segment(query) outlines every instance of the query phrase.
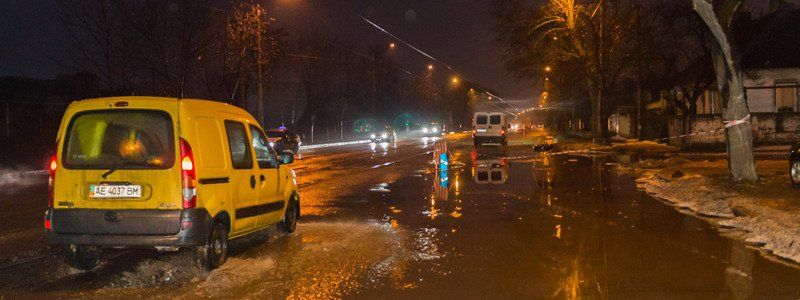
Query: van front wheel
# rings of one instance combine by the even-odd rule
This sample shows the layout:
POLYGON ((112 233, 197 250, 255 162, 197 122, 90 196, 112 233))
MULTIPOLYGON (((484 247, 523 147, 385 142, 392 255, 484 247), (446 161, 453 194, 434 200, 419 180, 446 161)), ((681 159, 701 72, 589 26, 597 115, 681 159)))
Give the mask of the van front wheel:
POLYGON ((213 225, 211 234, 207 242, 203 245, 197 248, 197 264, 205 271, 210 271, 219 267, 224 264, 227 259, 228 251, 228 231, 224 224, 218 222, 213 225))
POLYGON ((88 271, 94 269, 100 263, 102 255, 102 250, 98 247, 93 246, 72 245, 70 248, 70 252, 69 263, 74 267, 79 269, 88 271))
POLYGON ((281 231, 285 233, 293 233, 296 229, 298 219, 299 215, 299 201, 297 201, 295 197, 292 197, 288 203, 283 219, 279 224, 281 231))

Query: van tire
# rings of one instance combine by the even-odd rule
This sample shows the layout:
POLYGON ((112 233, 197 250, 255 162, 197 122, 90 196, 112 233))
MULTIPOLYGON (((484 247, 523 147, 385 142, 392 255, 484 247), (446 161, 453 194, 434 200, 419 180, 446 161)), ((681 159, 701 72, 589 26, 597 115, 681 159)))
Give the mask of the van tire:
POLYGON ((93 246, 74 245, 70 247, 70 254, 68 262, 71 266, 82 270, 89 271, 95 268, 101 261, 102 255, 102 251, 99 247, 93 246))
POLYGON ((204 245, 197 247, 196 252, 196 261, 199 267, 204 271, 210 271, 223 265, 227 259, 228 253, 228 230, 225 225, 220 222, 214 222, 210 236, 204 245))
POLYGON ((475 140, 474 142, 474 146, 476 147, 480 147, 481 145, 481 143, 479 141, 475 140))
POLYGON ((285 211, 284 216, 278 226, 281 231, 288 234, 292 233, 296 230, 297 222, 299 218, 299 202, 296 198, 296 196, 292 196, 288 202, 287 207, 285 211))

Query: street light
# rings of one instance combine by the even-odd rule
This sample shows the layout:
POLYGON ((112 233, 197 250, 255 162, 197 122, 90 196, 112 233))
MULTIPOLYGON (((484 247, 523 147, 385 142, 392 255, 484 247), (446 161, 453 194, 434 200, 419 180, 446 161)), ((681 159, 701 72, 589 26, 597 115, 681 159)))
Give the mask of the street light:
POLYGON ((389 44, 389 48, 391 49, 395 49, 396 48, 396 44, 393 42, 389 44))
POLYGON ((427 67, 428 70, 431 71, 435 68, 434 67, 433 64, 428 64, 427 67))
POLYGON ((454 85, 457 85, 460 81, 460 80, 457 76, 453 76, 451 80, 454 85))
POLYGON ((546 66, 545 69, 546 72, 550 72, 551 71, 551 67, 550 66, 546 66))

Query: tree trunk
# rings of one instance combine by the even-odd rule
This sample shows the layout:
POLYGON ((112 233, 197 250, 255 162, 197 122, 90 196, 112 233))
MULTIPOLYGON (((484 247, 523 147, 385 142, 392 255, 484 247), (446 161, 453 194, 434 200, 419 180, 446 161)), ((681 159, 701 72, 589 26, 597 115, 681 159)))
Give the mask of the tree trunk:
POLYGON ((590 125, 593 137, 597 142, 601 143, 605 142, 603 113, 602 112, 602 101, 603 94, 601 88, 591 87, 595 85, 590 82, 591 117, 591 125, 590 125))
POLYGON ((724 102, 722 115, 726 123, 725 130, 729 172, 732 180, 757 180, 758 176, 755 167, 753 153, 753 140, 745 92, 742 81, 743 73, 740 67, 738 57, 735 52, 736 48, 732 45, 729 32, 720 24, 729 24, 735 13, 736 3, 740 5, 742 0, 727 0, 734 1, 723 6, 732 10, 723 11, 721 17, 715 12, 713 4, 707 0, 693 0, 694 8, 708 26, 715 38, 716 43, 713 45, 712 54, 718 86, 724 102))
POLYGON ((637 113, 636 118, 636 125, 635 130, 637 139, 641 139, 642 138, 641 133, 641 120, 642 98, 642 92, 641 87, 639 83, 637 83, 636 92, 637 113))

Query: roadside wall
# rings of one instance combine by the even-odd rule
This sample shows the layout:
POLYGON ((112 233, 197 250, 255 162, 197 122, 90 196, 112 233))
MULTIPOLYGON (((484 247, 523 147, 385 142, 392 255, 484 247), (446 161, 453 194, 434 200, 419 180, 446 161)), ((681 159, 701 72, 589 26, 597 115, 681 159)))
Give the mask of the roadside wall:
MULTIPOLYGON (((723 146, 725 142, 724 131, 718 131, 724 127, 721 115, 696 115, 688 118, 685 122, 681 119, 676 118, 670 120, 669 125, 670 136, 689 135, 685 137, 669 139, 668 144, 686 148, 699 148, 723 146)), ((767 145, 790 144, 800 139, 800 113, 751 113, 751 121, 755 145, 767 145)))

